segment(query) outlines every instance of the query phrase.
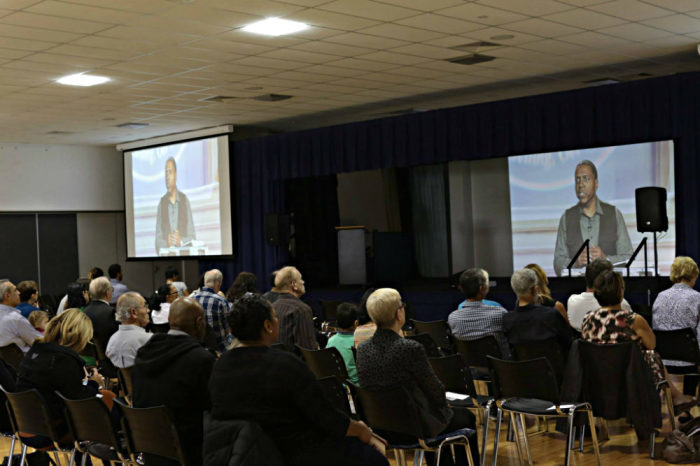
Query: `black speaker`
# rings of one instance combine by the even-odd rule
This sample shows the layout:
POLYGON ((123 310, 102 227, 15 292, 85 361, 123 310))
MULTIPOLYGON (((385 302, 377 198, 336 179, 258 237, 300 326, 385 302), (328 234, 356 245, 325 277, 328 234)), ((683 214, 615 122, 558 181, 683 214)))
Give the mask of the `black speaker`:
POLYGON ((265 230, 266 240, 269 245, 276 246, 286 245, 289 243, 290 231, 290 216, 285 214, 270 213, 265 216, 265 230))
POLYGON ((665 188, 659 187, 644 187, 635 189, 636 216, 638 232, 659 232, 668 230, 668 220, 666 208, 667 193, 665 188))

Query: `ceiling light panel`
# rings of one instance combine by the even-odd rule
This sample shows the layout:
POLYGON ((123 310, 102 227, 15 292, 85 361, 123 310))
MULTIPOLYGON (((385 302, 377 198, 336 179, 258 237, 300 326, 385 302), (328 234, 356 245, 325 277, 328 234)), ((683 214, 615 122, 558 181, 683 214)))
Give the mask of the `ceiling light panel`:
POLYGON ((266 18, 266 19, 247 25, 241 29, 246 32, 270 36, 279 36, 292 34, 309 28, 309 26, 305 23, 277 18, 266 18))
POLYGON ((69 75, 58 79, 57 82, 64 85, 79 86, 84 87, 88 87, 105 83, 111 80, 110 78, 102 76, 91 75, 87 74, 79 73, 77 74, 69 75))

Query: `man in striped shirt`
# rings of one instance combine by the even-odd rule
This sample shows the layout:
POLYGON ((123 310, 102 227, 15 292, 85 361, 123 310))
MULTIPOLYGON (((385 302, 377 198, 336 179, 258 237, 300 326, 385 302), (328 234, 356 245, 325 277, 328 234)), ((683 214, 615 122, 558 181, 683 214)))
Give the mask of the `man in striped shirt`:
POLYGON ((226 317, 227 317, 231 310, 231 304, 225 298, 218 294, 222 285, 223 277, 222 273, 216 268, 206 272, 204 278, 204 286, 194 294, 190 296, 201 304, 204 309, 207 323, 213 330, 216 340, 216 350, 220 352, 224 352, 233 340, 226 317))

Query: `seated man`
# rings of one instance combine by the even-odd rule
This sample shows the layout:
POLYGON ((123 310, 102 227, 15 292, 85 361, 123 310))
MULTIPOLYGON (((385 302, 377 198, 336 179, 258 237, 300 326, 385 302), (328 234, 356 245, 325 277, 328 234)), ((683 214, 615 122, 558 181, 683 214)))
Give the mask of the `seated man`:
POLYGON ((145 300, 141 295, 135 292, 127 292, 118 298, 116 310, 116 317, 120 322, 119 329, 110 338, 106 350, 106 355, 115 367, 126 368, 133 366, 137 351, 154 335, 145 331, 145 327, 149 322, 149 310, 145 300))
POLYGON ((475 340, 491 334, 496 338, 504 358, 510 358, 510 350, 503 332, 503 318, 507 311, 499 305, 494 306, 483 302, 489 291, 489 279, 488 274, 485 270, 478 268, 472 268, 464 271, 460 277, 459 286, 466 298, 464 306, 448 315, 448 323, 453 335, 460 340, 475 340))
POLYGON ((20 293, 20 303, 17 308, 26 319, 33 311, 42 310, 38 306, 38 284, 34 281, 26 280, 17 284, 17 288, 20 293))
POLYGON ((341 303, 338 307, 336 313, 337 324, 339 328, 339 332, 329 338, 326 348, 333 347, 338 349, 343 359, 348 372, 348 376, 351 381, 356 384, 358 383, 356 364, 352 349, 354 345, 354 331, 358 324, 357 315, 357 307, 351 303, 341 303))
MULTIPOLYGON (((199 344, 204 336, 206 322, 204 310, 198 302, 190 298, 179 298, 170 305, 169 318, 170 330, 166 333, 155 334, 138 352, 131 372, 133 387, 133 403, 135 407, 147 407, 164 405, 170 409, 175 418, 175 425, 189 466, 202 465, 203 422, 203 412, 210 409, 210 402, 208 384, 215 357, 199 344)), ((176 464, 160 458, 147 458, 147 464, 176 464)))
POLYGON ((27 352, 35 340, 42 337, 41 333, 34 329, 27 319, 21 315, 20 311, 15 308, 20 302, 20 293, 12 282, 7 280, 0 282, 0 346, 6 346, 12 344, 16 344, 23 352, 27 352))
POLYGON ((515 272, 511 278, 511 286, 518 299, 518 304, 514 311, 506 314, 503 319, 503 326, 510 345, 522 344, 531 341, 540 341, 555 338, 560 346, 563 355, 566 356, 572 341, 572 332, 564 317, 554 308, 536 304, 538 281, 536 273, 530 269, 522 269, 515 272))
MULTIPOLYGON (((582 293, 571 295, 568 300, 567 305, 567 311, 569 322, 572 328, 581 333, 582 323, 586 314, 591 311, 597 310, 601 307, 594 295, 593 284, 596 278, 603 272, 613 269, 612 263, 605 259, 596 259, 589 263, 586 267, 585 275, 586 291, 582 293)), ((631 311, 631 305, 623 298, 622 305, 622 309, 631 311)))
POLYGON ((311 308, 299 298, 305 294, 305 283, 300 272, 295 267, 287 266, 279 270, 275 277, 275 288, 279 291, 279 296, 272 305, 280 324, 279 342, 292 347, 296 344, 307 349, 318 349, 313 320, 313 314, 311 308))

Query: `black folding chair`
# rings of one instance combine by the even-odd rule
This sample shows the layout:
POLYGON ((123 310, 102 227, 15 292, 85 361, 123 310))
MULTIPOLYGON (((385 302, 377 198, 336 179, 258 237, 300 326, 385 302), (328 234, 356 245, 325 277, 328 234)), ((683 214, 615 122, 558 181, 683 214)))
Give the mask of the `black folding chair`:
POLYGON ((24 356, 24 352, 15 344, 13 343, 6 346, 0 347, 0 359, 4 360, 8 364, 18 371, 20 363, 24 356))
POLYGON ((416 341, 423 346, 428 357, 438 357, 442 356, 439 349, 434 340, 431 336, 426 333, 420 333, 413 335, 409 335, 404 338, 416 341))
POLYGON ((89 449, 84 446, 89 442, 96 442, 110 448, 111 456, 104 458, 111 463, 134 464, 129 458, 128 450, 124 449, 119 439, 119 433, 114 425, 108 409, 102 400, 96 397, 79 400, 70 400, 64 397, 60 392, 56 391, 57 396, 62 399, 66 406, 66 418, 69 429, 74 439, 75 448, 85 454, 90 454, 89 449))
POLYGON ((438 321, 431 321, 427 322, 411 319, 411 322, 415 328, 416 333, 426 333, 432 338, 439 349, 446 355, 455 353, 452 341, 452 335, 449 326, 446 321, 442 320, 438 321))
POLYGON ((423 438, 420 414, 414 406, 407 406, 406 401, 410 395, 404 386, 378 390, 368 390, 349 383, 358 414, 368 425, 389 442, 386 448, 394 451, 396 460, 399 466, 406 466, 405 455, 405 450, 418 450, 422 453, 427 452, 437 452, 435 464, 439 464, 443 447, 447 445, 463 445, 469 465, 474 466, 474 461, 469 446, 469 441, 475 441, 476 433, 473 429, 465 428, 431 438, 423 438))
POLYGON ((127 402, 131 405, 132 399, 133 388, 132 383, 131 371, 131 367, 127 368, 119 368, 117 374, 119 383, 123 396, 127 402))
POLYGON ((514 358, 518 361, 530 360, 542 357, 546 358, 552 366, 557 382, 557 386, 560 388, 566 363, 566 358, 559 344, 555 338, 536 341, 535 340, 522 342, 516 345, 512 345, 514 358))
POLYGON ((89 367, 96 367, 99 359, 98 351, 93 341, 88 342, 83 350, 80 354, 81 356, 91 358, 95 361, 95 365, 89 367))
POLYGON ((182 465, 186 464, 185 458, 177 431, 174 425, 172 416, 166 407, 162 406, 147 408, 133 408, 125 405, 117 400, 115 402, 122 415, 122 428, 125 434, 130 457, 133 462, 137 462, 137 458, 140 453, 156 455, 175 461, 182 465))
MULTIPOLYGON (((687 377, 700 378, 700 350, 694 328, 685 328, 676 330, 653 330, 656 337, 656 347, 655 349, 664 360, 673 360, 686 362, 689 364, 683 366, 665 365, 667 372, 673 374, 678 374, 687 377)), ((696 383, 696 392, 700 385, 696 383)))
POLYGON ((309 350, 296 345, 296 347, 317 379, 332 376, 338 377, 342 381, 348 380, 348 373, 343 359, 340 353, 336 348, 332 347, 319 350, 309 350))
POLYGON ((338 378, 334 376, 330 376, 317 379, 327 400, 332 404, 335 409, 342 412, 348 416, 352 415, 348 397, 348 391, 338 378))
POLYGON ((481 464, 484 464, 485 459, 486 445, 488 434, 489 414, 493 398, 489 396, 477 395, 470 368, 466 364, 461 353, 448 356, 428 359, 431 366, 436 375, 441 381, 447 391, 457 393, 470 395, 464 402, 447 401, 450 405, 470 408, 474 408, 480 411, 484 419, 483 426, 481 456, 481 464))
POLYGON ((532 465, 526 430, 525 414, 547 417, 563 417, 568 419, 568 433, 565 448, 565 465, 568 466, 570 461, 570 450, 573 445, 573 432, 574 414, 578 412, 587 413, 596 460, 600 466, 599 449, 592 410, 589 403, 578 403, 562 402, 559 397, 559 388, 552 366, 545 357, 524 361, 507 361, 488 356, 488 361, 491 372, 497 407, 499 407, 494 445, 493 466, 497 465, 498 441, 503 412, 511 412, 511 421, 514 425, 518 454, 522 463, 521 443, 519 429, 522 433, 528 464, 532 465))
POLYGON ((27 453, 27 446, 22 439, 20 433, 46 437, 50 439, 55 449, 47 451, 54 454, 56 463, 60 465, 59 455, 63 455, 68 458, 69 466, 73 466, 75 461, 75 448, 67 448, 59 443, 62 439, 63 435, 59 432, 45 400, 36 389, 13 393, 5 391, 1 386, 0 388, 7 398, 6 405, 15 436, 23 443, 20 465, 25 465, 27 453))
POLYGON ((488 362, 487 357, 489 356, 501 359, 503 358, 502 352, 498 342, 492 334, 473 340, 465 340, 455 339, 455 344, 458 352, 464 356, 465 360, 469 367, 477 371, 477 380, 490 380, 490 376, 488 370, 488 362))

